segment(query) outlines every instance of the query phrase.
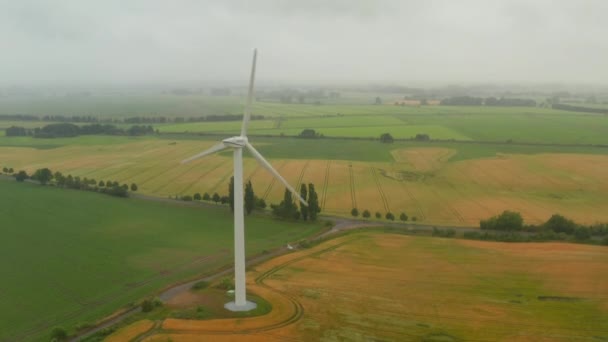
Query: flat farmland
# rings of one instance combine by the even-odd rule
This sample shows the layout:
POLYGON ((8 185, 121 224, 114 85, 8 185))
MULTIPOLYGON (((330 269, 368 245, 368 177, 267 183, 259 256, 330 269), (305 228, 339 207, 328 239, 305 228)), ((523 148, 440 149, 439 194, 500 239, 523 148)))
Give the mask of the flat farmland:
MULTIPOLYGON (((504 142, 509 141, 532 143, 563 144, 608 144, 608 139, 605 133, 608 129, 608 116, 554 111, 542 108, 486 108, 435 106, 421 107, 367 106, 326 106, 331 108, 310 106, 264 105, 275 110, 265 113, 266 120, 252 121, 251 135, 297 136, 304 129, 314 129, 319 133, 329 137, 377 138, 384 133, 389 133, 394 137, 400 139, 408 139, 420 134, 428 134, 432 139, 447 140, 504 142), (278 108, 285 108, 285 112, 281 112, 278 108)), ((237 133, 240 129, 239 122, 221 123, 203 123, 164 124, 156 127, 162 132, 237 133)))
POLYGON ((553 243, 500 243, 408 236, 368 232, 353 234, 330 240, 312 248, 285 255, 257 266, 248 273, 249 290, 268 299, 273 304, 273 311, 265 316, 244 319, 200 320, 166 319, 156 333, 143 340, 148 342, 172 340, 178 342, 203 340, 228 341, 243 339, 250 341, 281 341, 285 340, 312 341, 375 340, 464 341, 573 341, 602 340, 608 338, 608 251, 604 247, 553 243))
MULTIPOLYGON (((507 210, 520 211, 528 223, 540 223, 556 212, 581 222, 591 223, 608 221, 608 183, 604 171, 608 166, 608 157, 604 148, 563 147, 559 149, 551 146, 483 145, 457 143, 410 143, 382 144, 372 141, 313 140, 281 138, 253 139, 256 146, 291 184, 315 183, 323 213, 348 216, 352 207, 384 215, 390 211, 397 217, 404 211, 409 217, 431 224, 477 225, 480 220, 507 210)), ((134 139, 117 137, 84 137, 73 139, 47 139, 18 138, 19 144, 4 143, 10 138, 0 139, 0 165, 30 172, 43 167, 77 176, 123 183, 136 183, 141 193, 162 197, 190 195, 204 193, 226 195, 232 170, 232 153, 224 152, 184 165, 180 161, 209 147, 216 142, 210 140, 149 138, 134 139), (47 142, 66 145, 49 148, 47 142)), ((245 179, 251 179, 257 196, 265 199, 268 204, 281 202, 284 189, 245 152, 245 179)))
MULTIPOLYGON (((0 179, 0 214, 2 218, 0 246, 0 268, 2 275, 0 286, 0 341, 46 341, 53 326, 62 326, 72 332, 77 324, 93 323, 130 303, 134 303, 170 284, 201 274, 211 272, 231 264, 233 259, 233 224, 231 212, 226 208, 208 208, 130 199, 120 199, 96 193, 70 190, 0 179)), ((251 256, 301 239, 319 230, 321 225, 274 221, 264 216, 247 216, 247 255, 251 256)))

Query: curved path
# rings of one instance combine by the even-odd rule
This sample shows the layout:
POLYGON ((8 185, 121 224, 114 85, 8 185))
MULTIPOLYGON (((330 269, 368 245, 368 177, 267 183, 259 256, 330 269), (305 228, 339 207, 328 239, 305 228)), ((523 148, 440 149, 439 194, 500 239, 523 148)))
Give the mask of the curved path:
POLYGON ((253 292, 273 303, 273 308, 271 312, 265 315, 247 318, 240 318, 205 320, 166 319, 161 326, 162 331, 158 331, 154 334, 147 334, 140 339, 147 342, 188 339, 216 340, 220 336, 244 337, 242 335, 252 336, 286 327, 299 321, 304 313, 304 308, 298 300, 288 293, 265 282, 278 272, 291 265, 307 258, 314 257, 333 250, 360 238, 359 236, 345 236, 312 248, 284 255, 260 265, 257 270, 253 271, 255 278, 252 282, 248 283, 248 288, 253 292))

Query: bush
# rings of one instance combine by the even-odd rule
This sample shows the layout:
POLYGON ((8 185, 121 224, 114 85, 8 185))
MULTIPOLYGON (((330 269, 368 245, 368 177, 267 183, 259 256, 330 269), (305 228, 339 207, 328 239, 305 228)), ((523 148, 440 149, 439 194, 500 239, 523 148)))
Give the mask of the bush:
POLYGON ((195 283, 194 283, 191 288, 194 290, 198 290, 206 288, 209 286, 209 282, 205 281, 199 281, 195 283))
POLYGON ((301 240, 298 244, 299 247, 302 248, 307 249, 311 247, 311 245, 310 241, 306 240, 301 240))
POLYGON ((602 244, 608 246, 608 236, 607 236, 602 239, 602 244))
POLYGON ((145 299, 141 304, 141 308, 142 312, 149 312, 153 310, 155 306, 152 300, 148 299, 145 299))
POLYGON ((28 176, 26 172, 22 170, 21 170, 15 175, 15 179, 19 182, 23 182, 24 180, 28 178, 28 176))
POLYGON ((366 209, 366 210, 363 211, 362 216, 365 218, 369 218, 371 215, 370 211, 366 209))
POLYGON ((224 277, 226 278, 222 278, 221 281, 214 287, 216 288, 224 290, 230 290, 234 289, 234 283, 232 279, 228 277, 224 277))
POLYGON ((483 229, 498 230, 509 231, 513 231, 522 230, 523 226, 523 219, 520 213, 506 210, 503 213, 497 216, 494 216, 486 220, 480 220, 480 228, 483 229))
POLYGON ((181 200, 186 201, 191 201, 193 200, 192 196, 188 195, 184 195, 186 196, 182 196, 181 199, 181 200))
POLYGON ((353 208, 351 211, 351 215, 354 217, 358 217, 359 216, 359 212, 357 208, 353 208))
POLYGON ((67 339, 68 335, 66 330, 62 327, 56 327, 52 329, 51 334, 51 340, 58 341, 63 341, 67 339))
POLYGON ((379 219, 382 217, 381 213, 380 212, 376 212, 375 215, 376 218, 379 219))
POLYGON ((417 221, 417 217, 415 216, 413 216, 411 220, 415 222, 417 221))
POLYGON ((558 233, 562 233, 570 234, 574 233, 577 228, 577 224, 573 221, 561 215, 555 214, 550 217, 548 221, 543 224, 544 228, 558 233))

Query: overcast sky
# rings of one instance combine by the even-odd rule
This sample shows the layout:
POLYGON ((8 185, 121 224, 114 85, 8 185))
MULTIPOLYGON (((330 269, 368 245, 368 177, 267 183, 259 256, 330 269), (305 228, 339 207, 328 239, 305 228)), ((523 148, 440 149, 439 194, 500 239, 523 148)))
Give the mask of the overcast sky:
POLYGON ((247 78, 252 48, 259 48, 259 81, 384 82, 407 84, 414 82, 569 82, 606 84, 608 79, 608 0, 367 0, 238 0, 204 1, 55 0, 51 1, 0 0, 0 84, 107 84, 241 81, 247 78))

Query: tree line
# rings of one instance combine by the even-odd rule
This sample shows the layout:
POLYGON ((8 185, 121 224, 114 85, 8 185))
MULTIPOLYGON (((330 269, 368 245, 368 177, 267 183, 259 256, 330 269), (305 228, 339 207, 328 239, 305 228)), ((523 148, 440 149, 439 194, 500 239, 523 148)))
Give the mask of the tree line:
POLYGON ((40 168, 30 175, 26 171, 22 170, 14 172, 13 168, 4 167, 2 170, 6 174, 11 175, 15 178, 17 182, 23 182, 29 179, 37 182, 43 185, 50 185, 64 188, 98 192, 118 197, 128 197, 129 190, 133 192, 137 191, 138 187, 136 183, 126 184, 120 184, 119 182, 110 180, 106 181, 101 180, 98 182, 94 179, 90 179, 86 177, 82 178, 78 176, 72 176, 71 174, 65 175, 58 171, 53 173, 49 168, 40 168))
MULTIPOLYGON (((220 121, 242 121, 244 115, 240 114, 223 114, 219 115, 215 114, 203 116, 181 117, 168 117, 164 116, 152 117, 140 117, 114 118, 100 118, 92 116, 83 116, 75 115, 71 116, 57 115, 45 115, 41 116, 35 115, 13 114, 15 115, 0 115, 0 120, 11 121, 41 121, 50 122, 73 123, 132 123, 136 124, 149 123, 168 123, 173 122, 177 123, 184 122, 200 122, 207 121, 211 122, 220 121)), ((265 119, 264 115, 251 115, 251 120, 261 120, 265 119)))
MULTIPOLYGON (((352 217, 359 217, 360 214, 364 218, 369 218, 372 216, 370 211, 366 209, 360 213, 357 208, 350 209, 352 217)), ((417 217, 414 216, 410 218, 405 212, 401 212, 399 216, 399 220, 405 222, 411 219, 411 221, 417 221, 417 217)), ((385 213, 383 217, 387 220, 394 221, 396 218, 393 213, 389 211, 389 212, 385 213)), ((383 216, 381 212, 375 212, 374 217, 377 219, 381 219, 383 216)))
POLYGON ((481 105, 489 106, 519 106, 536 107, 537 104, 535 100, 531 99, 511 98, 501 98, 491 97, 483 98, 479 97, 463 96, 459 96, 455 97, 451 97, 440 100, 440 105, 461 106, 483 106, 481 105))
MULTIPOLYGON (((278 218, 290 220, 308 220, 315 221, 321 211, 318 200, 318 196, 313 183, 302 184, 300 190, 300 196, 307 201, 308 206, 298 205, 289 190, 285 189, 283 200, 278 204, 270 204, 273 215, 278 218)), ((204 201, 213 202, 217 204, 228 204, 233 212, 234 210, 234 177, 231 177, 228 187, 228 195, 221 195, 215 191, 212 195, 206 192, 204 194, 196 193, 192 195, 175 196, 175 199, 179 199, 185 201, 204 201)), ((263 210, 267 208, 265 200, 256 196, 253 187, 252 183, 249 179, 245 185, 244 192, 244 205, 245 213, 249 215, 256 209, 263 210)))
POLYGON ((93 124, 80 126, 70 123, 56 123, 47 125, 41 128, 30 129, 14 126, 7 128, 5 132, 6 136, 32 136, 36 138, 48 138, 71 137, 75 137, 81 135, 119 135, 140 136, 154 133, 154 130, 152 126, 134 125, 127 129, 123 129, 111 124, 93 124))
POLYGON ((559 103, 553 103, 552 105, 552 109, 570 111, 601 114, 608 114, 608 109, 604 108, 593 108, 578 106, 570 105, 559 103))
POLYGON ((480 228, 483 230, 492 230, 512 233, 517 232, 525 232, 536 233, 546 240, 562 240, 589 241, 593 238, 601 238, 604 244, 608 244, 608 224, 604 223, 599 223, 591 225, 583 225, 578 223, 559 214, 553 214, 545 223, 538 225, 526 225, 520 213, 507 210, 500 214, 480 221, 480 228))

